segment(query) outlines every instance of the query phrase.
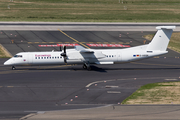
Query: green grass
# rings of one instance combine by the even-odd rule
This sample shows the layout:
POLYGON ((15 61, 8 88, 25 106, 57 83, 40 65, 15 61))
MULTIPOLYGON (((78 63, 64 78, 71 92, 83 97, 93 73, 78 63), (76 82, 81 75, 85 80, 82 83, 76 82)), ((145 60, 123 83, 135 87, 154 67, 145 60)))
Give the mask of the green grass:
POLYGON ((121 103, 124 104, 128 104, 128 101, 132 99, 138 99, 138 97, 146 95, 144 94, 146 93, 142 90, 152 89, 158 86, 158 83, 151 83, 153 84, 149 84, 145 85, 138 89, 138 90, 128 97, 121 103))
POLYGON ((10 58, 10 56, 7 56, 3 51, 0 45, 0 58, 10 58))
POLYGON ((180 91, 179 86, 180 82, 165 82, 163 83, 154 83, 145 85, 140 88, 130 96, 123 101, 122 104, 154 104, 158 103, 167 104, 172 103, 169 101, 179 101, 179 95, 180 91), (177 92, 174 92, 175 91, 177 92), (165 101, 162 101, 163 100, 165 101))
POLYGON ((0 58, 4 57, 4 55, 1 50, 0 48, 0 58))
POLYGON ((118 1, 120 0, 15 0, 12 2, 5 0, 1 0, 0 5, 0 21, 36 21, 63 22, 67 21, 72 22, 180 22, 180 1, 178 0, 123 0, 123 4, 118 1), (9 5, 10 9, 7 9, 9 5))

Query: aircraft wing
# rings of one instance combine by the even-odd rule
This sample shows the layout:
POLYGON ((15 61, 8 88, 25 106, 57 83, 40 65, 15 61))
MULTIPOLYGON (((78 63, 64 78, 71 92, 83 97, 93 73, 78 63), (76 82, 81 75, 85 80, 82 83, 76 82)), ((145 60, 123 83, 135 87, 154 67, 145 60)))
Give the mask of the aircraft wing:
POLYGON ((75 49, 81 53, 94 53, 94 51, 90 49, 85 49, 84 47, 80 46, 75 46, 75 49))
POLYGON ((106 57, 106 55, 105 55, 100 51, 96 51, 89 49, 85 49, 84 47, 80 46, 75 46, 75 49, 80 52, 81 55, 85 58, 96 58, 97 59, 106 57))

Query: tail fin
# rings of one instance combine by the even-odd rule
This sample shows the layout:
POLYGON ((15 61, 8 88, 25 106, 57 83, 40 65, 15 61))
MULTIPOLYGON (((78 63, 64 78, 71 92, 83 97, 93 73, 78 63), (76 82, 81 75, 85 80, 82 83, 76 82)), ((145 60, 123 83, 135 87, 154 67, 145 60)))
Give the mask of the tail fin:
POLYGON ((175 30, 176 26, 159 26, 155 28, 158 30, 151 42, 148 44, 147 49, 149 51, 157 50, 162 51, 166 51, 170 38, 172 34, 174 28, 175 30))

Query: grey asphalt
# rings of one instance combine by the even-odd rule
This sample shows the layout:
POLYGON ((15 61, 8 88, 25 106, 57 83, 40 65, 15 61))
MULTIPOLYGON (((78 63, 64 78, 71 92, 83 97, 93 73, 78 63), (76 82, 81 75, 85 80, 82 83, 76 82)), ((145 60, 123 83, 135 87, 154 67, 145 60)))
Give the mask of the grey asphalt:
MULTIPOLYGON (((108 65, 96 65, 92 66, 92 70, 90 71, 83 70, 82 65, 70 66, 31 66, 17 67, 17 70, 13 71, 10 66, 3 66, 3 62, 7 60, 6 58, 1 58, 0 61, 0 108, 0 119, 17 119, 30 113, 34 113, 55 110, 64 110, 105 106, 110 104, 117 105, 121 103, 124 99, 130 95, 141 86, 149 83, 162 82, 169 80, 179 81, 180 69, 179 54, 170 50, 169 53, 159 58, 153 58, 137 62, 124 64, 108 65)), ((0 30, 0 43, 13 55, 18 52, 27 51, 45 51, 54 49, 57 50, 60 48, 41 48, 37 46, 43 42, 43 44, 55 44, 58 42, 75 42, 58 31, 8 31, 0 30), (15 43, 11 43, 12 38, 15 43), (53 42, 55 43, 48 43, 53 42)), ((143 35, 156 32, 126 31, 121 32, 119 31, 66 31, 65 33, 77 40, 81 42, 122 42, 124 43, 129 42, 129 46, 135 46, 143 44, 144 38, 142 38, 143 35), (122 37, 118 37, 120 33, 122 37)), ((164 107, 170 110, 172 106, 164 107)), ((169 115, 172 119, 175 113, 169 115)), ((137 114, 139 112, 135 110, 133 114, 137 114)))
POLYGON ((27 118, 29 120, 48 120, 50 119, 57 120, 61 119, 66 120, 80 120, 84 119, 93 120, 135 120, 179 120, 180 115, 179 114, 180 110, 179 108, 180 106, 178 105, 137 105, 139 106, 130 105, 126 106, 122 105, 111 105, 113 106, 108 106, 96 108, 88 109, 69 110, 63 111, 43 112, 36 114, 32 114, 25 117, 23 118, 27 118))

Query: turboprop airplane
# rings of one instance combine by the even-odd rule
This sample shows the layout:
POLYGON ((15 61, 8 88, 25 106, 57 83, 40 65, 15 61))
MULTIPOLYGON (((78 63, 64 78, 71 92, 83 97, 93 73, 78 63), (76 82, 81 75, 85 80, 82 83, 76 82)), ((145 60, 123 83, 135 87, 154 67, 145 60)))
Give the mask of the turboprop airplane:
POLYGON ((93 64, 108 64, 123 63, 140 60, 143 59, 161 55, 168 53, 168 51, 166 51, 169 41, 173 31, 176 27, 177 26, 158 26, 157 28, 156 26, 157 32, 152 40, 149 44, 137 46, 129 48, 121 49, 87 49, 81 46, 77 46, 76 45, 74 49, 66 49, 66 46, 64 46, 64 49, 59 51, 43 52, 21 52, 17 54, 16 55, 5 62, 4 65, 7 65, 12 66, 13 71, 15 68, 16 70, 15 66, 26 65, 52 65, 73 64, 82 64, 84 69, 86 69, 90 70, 90 65, 93 64))

